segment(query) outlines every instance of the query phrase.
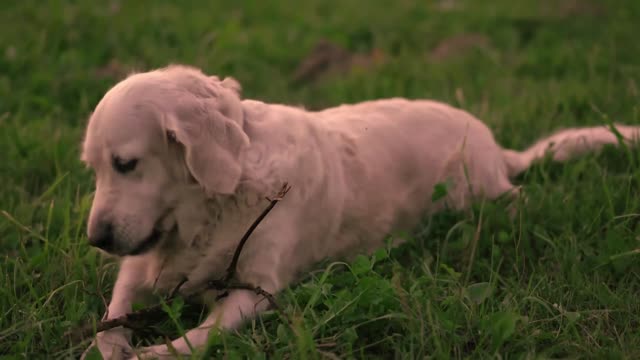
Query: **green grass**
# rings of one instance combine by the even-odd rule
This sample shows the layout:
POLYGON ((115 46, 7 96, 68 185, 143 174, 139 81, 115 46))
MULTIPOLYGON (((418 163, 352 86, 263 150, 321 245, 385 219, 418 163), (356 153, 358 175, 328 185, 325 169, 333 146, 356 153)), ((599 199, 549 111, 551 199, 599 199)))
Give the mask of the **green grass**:
MULTIPOLYGON (((246 97, 318 108, 348 102, 391 96, 436 98, 462 107, 488 122, 502 145, 520 150, 538 137, 565 126, 599 124, 611 120, 640 125, 640 89, 640 2, 621 0, 595 2, 569 15, 562 7, 573 1, 452 1, 459 6, 450 12, 438 8, 436 1, 373 2, 369 0, 285 2, 245 1, 240 5, 215 5, 230 2, 102 1, 9 1, 0 13, 0 303, 0 357, 33 359, 78 356, 88 342, 71 342, 63 333, 101 316, 105 308, 99 294, 109 296, 116 268, 87 245, 84 228, 92 190, 91 176, 78 160, 83 127, 93 106, 120 77, 103 71, 112 59, 127 67, 147 69, 175 62, 194 64, 213 74, 232 75, 242 82, 246 97), (384 64, 296 86, 290 80, 298 63, 322 37, 362 54, 377 49, 386 55, 384 64), (426 56, 444 38, 463 33, 483 34, 491 41, 488 48, 473 49, 438 62, 426 56)), ((311 277, 281 294, 277 301, 294 320, 293 330, 273 312, 235 332, 213 337, 208 355, 233 358, 320 358, 324 357, 383 358, 640 358, 640 241, 638 236, 640 213, 640 152, 611 149, 564 164, 540 163, 518 179, 529 197, 513 221, 501 201, 482 203, 466 214, 443 213, 427 220, 414 242, 349 263, 321 263, 311 277)), ((175 336, 178 325, 169 323, 162 328, 175 336)))

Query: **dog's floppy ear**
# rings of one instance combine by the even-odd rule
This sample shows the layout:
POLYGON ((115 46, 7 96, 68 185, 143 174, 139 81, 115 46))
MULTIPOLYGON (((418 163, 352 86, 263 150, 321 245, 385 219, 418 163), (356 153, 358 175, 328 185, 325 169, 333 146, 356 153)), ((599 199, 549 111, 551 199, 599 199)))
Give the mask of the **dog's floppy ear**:
POLYGON ((167 134, 185 147, 185 163, 196 180, 205 190, 208 197, 217 194, 231 194, 235 191, 242 173, 241 157, 244 149, 249 146, 249 139, 240 125, 217 110, 214 99, 198 99, 199 106, 188 106, 173 114, 166 115, 165 128, 167 134))

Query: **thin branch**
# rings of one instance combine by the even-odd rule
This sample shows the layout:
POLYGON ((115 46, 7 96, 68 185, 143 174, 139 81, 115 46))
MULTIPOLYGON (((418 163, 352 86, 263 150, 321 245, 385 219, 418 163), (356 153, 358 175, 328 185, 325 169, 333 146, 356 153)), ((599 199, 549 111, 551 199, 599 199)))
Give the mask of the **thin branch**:
POLYGON ((271 202, 256 219, 251 225, 245 233, 241 239, 234 253, 232 260, 227 269, 226 275, 223 279, 224 282, 229 282, 235 275, 238 261, 241 253, 246 242, 253 232, 264 218, 266 217, 279 201, 283 199, 290 189, 291 187, 285 182, 281 189, 278 193, 274 199, 267 199, 271 202))
POLYGON ((173 299, 178 293, 180 289, 188 280, 188 278, 187 277, 183 277, 181 281, 177 284, 175 288, 171 291, 166 299, 167 300, 173 299))
POLYGON ((147 329, 151 323, 156 323, 166 316, 162 307, 162 304, 157 304, 116 318, 101 321, 96 323, 94 328, 93 324, 88 324, 78 329, 66 333, 65 336, 70 336, 72 340, 80 340, 94 333, 97 333, 119 327, 123 327, 135 330, 147 329))
MULTIPOLYGON (((207 288, 226 292, 229 290, 248 290, 254 292, 258 295, 263 296, 270 304, 273 308, 279 311, 281 310, 280 306, 277 303, 274 296, 270 293, 258 286, 253 285, 248 283, 237 282, 225 283, 219 280, 208 281, 207 288)), ((217 300, 225 296, 227 296, 223 294, 218 296, 217 300)))

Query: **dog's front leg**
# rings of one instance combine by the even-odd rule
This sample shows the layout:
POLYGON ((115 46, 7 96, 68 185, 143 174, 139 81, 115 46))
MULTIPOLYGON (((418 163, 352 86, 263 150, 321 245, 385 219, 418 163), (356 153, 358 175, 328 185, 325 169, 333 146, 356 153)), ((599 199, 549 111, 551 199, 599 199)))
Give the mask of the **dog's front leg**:
POLYGON ((206 344, 211 330, 220 329, 233 329, 237 327, 246 319, 252 318, 258 313, 265 310, 268 306, 268 301, 257 295, 253 291, 243 290, 232 290, 215 308, 201 325, 196 328, 190 330, 182 337, 172 341, 171 346, 163 345, 158 345, 144 348, 134 351, 137 353, 132 358, 149 359, 171 359, 175 358, 176 354, 185 355, 189 354, 198 349, 202 350, 206 344))
MULTIPOLYGON (((122 263, 114 287, 111 301, 105 314, 102 320, 108 320, 117 318, 131 312, 133 302, 140 290, 141 284, 143 280, 141 276, 141 265, 131 260, 125 259, 122 263)), ((130 344, 131 334, 131 330, 119 327, 98 333, 95 339, 90 346, 83 354, 81 359, 85 358, 89 351, 97 345, 99 351, 104 359, 122 359, 126 358, 132 354, 132 348, 130 344)))

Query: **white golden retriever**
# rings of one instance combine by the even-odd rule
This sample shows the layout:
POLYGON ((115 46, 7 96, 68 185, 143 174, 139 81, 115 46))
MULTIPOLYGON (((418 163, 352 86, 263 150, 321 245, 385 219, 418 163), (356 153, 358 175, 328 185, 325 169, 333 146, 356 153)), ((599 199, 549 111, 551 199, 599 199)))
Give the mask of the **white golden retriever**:
MULTIPOLYGON (((557 160, 620 141, 608 127, 566 129, 547 138, 523 152, 501 149, 487 127, 469 113, 435 101, 395 99, 372 101, 314 112, 299 108, 241 99, 238 81, 206 75, 197 69, 178 65, 130 76, 108 91, 90 118, 81 157, 96 173, 96 190, 88 224, 89 243, 123 259, 106 316, 109 320, 131 312, 133 299, 147 290, 171 291, 184 276, 189 279, 180 290, 187 292, 201 288, 208 280, 221 278, 241 235, 266 205, 265 197, 274 195, 286 181, 293 187, 289 194, 260 224, 242 252, 236 278, 275 294, 320 260, 368 252, 383 245, 385 236, 416 226, 422 216, 447 207, 461 210, 477 198, 493 199, 505 193, 519 193, 509 179, 549 152, 557 160), (435 203, 430 199, 436 183, 449 183, 447 196, 435 203)), ((232 329, 266 308, 268 303, 250 291, 236 290, 214 307, 205 322, 171 343, 176 352, 186 354, 205 345, 211 328, 232 329)), ((97 334, 96 345, 106 358, 128 356, 173 357, 166 344, 132 350, 126 329, 114 329, 97 334)), ((640 127, 616 126, 626 142, 638 138, 640 127)))

